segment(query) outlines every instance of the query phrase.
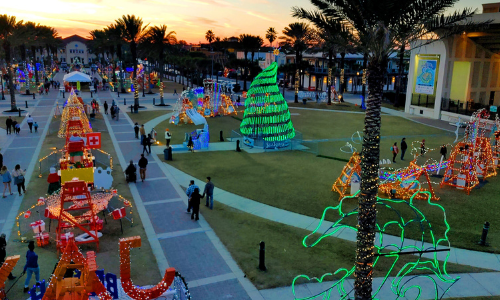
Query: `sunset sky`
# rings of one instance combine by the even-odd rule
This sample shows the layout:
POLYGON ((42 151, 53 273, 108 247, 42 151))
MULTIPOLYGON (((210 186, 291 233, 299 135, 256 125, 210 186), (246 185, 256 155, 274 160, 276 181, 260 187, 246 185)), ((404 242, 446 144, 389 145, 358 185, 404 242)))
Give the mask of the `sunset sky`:
MULTIPOLYGON (((215 35, 222 37, 236 36, 242 33, 259 35, 264 38, 266 29, 273 26, 280 33, 286 25, 297 20, 290 16, 291 6, 311 7, 308 0, 28 0, 20 1, 2 0, 0 4, 0 14, 13 15, 22 20, 35 22, 55 27, 62 37, 77 34, 87 37, 90 30, 104 27, 125 14, 134 14, 142 18, 146 24, 157 25, 166 24, 169 30, 176 31, 178 39, 183 39, 190 43, 205 42, 205 32, 210 29, 214 31, 215 35)), ((470 7, 478 8, 481 13, 481 3, 488 3, 493 1, 462 0, 458 3, 457 8, 470 7)))

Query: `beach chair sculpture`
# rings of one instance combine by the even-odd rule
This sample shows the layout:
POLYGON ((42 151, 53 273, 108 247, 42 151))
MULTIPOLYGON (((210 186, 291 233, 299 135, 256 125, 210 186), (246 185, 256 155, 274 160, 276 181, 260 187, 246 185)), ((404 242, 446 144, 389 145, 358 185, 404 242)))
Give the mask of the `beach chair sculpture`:
POLYGON ((361 160, 360 153, 354 152, 349 161, 344 167, 340 175, 335 182, 332 187, 332 191, 335 191, 339 193, 339 201, 343 199, 345 196, 349 196, 355 194, 359 190, 361 175, 361 165, 360 167, 361 160))
POLYGON ((461 189, 470 195, 470 191, 479 184, 479 178, 487 178, 492 176, 496 176, 496 168, 493 156, 493 153, 490 141, 488 137, 491 132, 492 127, 487 121, 489 118, 489 114, 486 110, 482 109, 473 114, 466 129, 464 140, 456 144, 450 156, 449 161, 440 185, 442 187, 447 185, 461 189))
MULTIPOLYGON (((393 198, 399 199, 408 200, 417 192, 422 192, 427 191, 431 193, 431 200, 436 201, 440 199, 435 194, 426 168, 417 165, 415 160, 410 163, 408 167, 397 173, 393 174, 387 178, 387 182, 383 183, 379 185, 379 191, 393 198), (423 175, 425 182, 421 182, 421 178, 423 175)), ((414 197, 414 199, 427 200, 428 196, 422 193, 417 193, 414 197)))

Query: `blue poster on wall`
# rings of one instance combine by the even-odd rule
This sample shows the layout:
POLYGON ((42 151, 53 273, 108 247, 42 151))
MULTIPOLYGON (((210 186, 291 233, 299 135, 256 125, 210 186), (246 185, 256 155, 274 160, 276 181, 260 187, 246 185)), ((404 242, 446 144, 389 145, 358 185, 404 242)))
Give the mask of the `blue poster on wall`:
POLYGON ((435 59, 419 59, 417 67, 417 74, 415 88, 415 93, 419 94, 423 94, 432 95, 434 94, 437 64, 439 62, 435 59))

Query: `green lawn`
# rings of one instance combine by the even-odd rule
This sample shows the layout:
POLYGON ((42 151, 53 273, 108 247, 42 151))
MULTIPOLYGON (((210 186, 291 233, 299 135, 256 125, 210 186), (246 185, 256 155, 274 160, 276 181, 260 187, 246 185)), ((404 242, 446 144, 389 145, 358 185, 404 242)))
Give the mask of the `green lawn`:
MULTIPOLYGON (((315 276, 319 277, 326 273, 333 272, 339 268, 352 268, 355 254, 355 243, 334 238, 325 239, 313 248, 305 248, 302 244, 303 237, 309 233, 308 231, 281 224, 240 211, 219 203, 215 203, 213 211, 201 206, 201 212, 246 275, 258 289, 264 289, 291 285, 294 277, 303 274, 311 277, 315 276), (266 263, 267 271, 263 272, 258 269, 259 244, 263 240, 266 244, 266 263)), ((392 264, 393 258, 381 258, 375 268, 374 277, 382 277, 392 264)), ((460 273, 465 272, 470 273, 487 271, 481 269, 449 263, 447 267, 448 273, 460 273)), ((416 256, 406 255, 400 258, 394 270, 399 270, 406 262, 415 261, 416 256)), ((393 271, 391 275, 396 275, 397 271, 393 271)), ((339 279, 338 275, 332 278, 339 279)), ((303 283, 299 279, 298 284, 303 283)))
MULTIPOLYGON (((161 277, 157 267, 157 263, 145 234, 140 217, 134 207, 133 212, 134 224, 133 228, 128 221, 123 220, 124 235, 121 234, 119 221, 115 220, 110 216, 106 217, 107 223, 102 231, 103 236, 100 240, 100 248, 97 254, 97 263, 99 268, 119 276, 119 255, 118 242, 119 238, 139 235, 143 238, 142 247, 131 252, 132 260, 132 277, 136 283, 141 285, 154 284, 159 281, 161 277), (147 270, 148 276, 141 275, 147 270)), ((48 280, 58 259, 55 243, 55 232, 57 225, 57 220, 51 223, 50 237, 51 243, 47 247, 35 249, 39 256, 40 274, 41 279, 48 280)), ((42 178, 38 178, 38 168, 35 168, 19 211, 24 211, 34 204, 40 196, 45 196, 48 185, 46 181, 47 173, 44 173, 42 178)), ((124 178, 123 171, 117 162, 115 150, 112 143, 102 143, 102 150, 110 153, 115 160, 113 165, 114 187, 118 189, 118 193, 135 204, 124 178)), ((12 231, 10 240, 7 247, 7 255, 20 254, 21 258, 13 272, 16 276, 20 274, 25 263, 25 253, 27 249, 27 244, 18 242, 16 226, 12 231)), ((46 136, 39 157, 42 158, 51 152, 51 147, 61 148, 64 144, 64 139, 58 138, 57 132, 46 136)), ((29 240, 33 240, 33 234, 31 230, 27 231, 30 222, 34 222, 38 218, 38 214, 33 210, 31 218, 27 220, 20 218, 24 235, 29 240)), ((21 280, 9 293, 9 299, 23 299, 22 289, 24 280, 21 280)), ((99 114, 96 120, 92 122, 93 131, 106 130, 106 125, 99 114)), ((81 245, 82 252, 95 251, 95 244, 81 245)), ((101 131, 103 140, 110 140, 109 134, 105 131, 101 131)), ((115 200, 110 204, 116 208, 121 207, 120 202, 115 200)), ((60 123, 60 119, 52 119, 52 122, 60 123)), ((40 211, 43 217, 43 206, 40 211)), ((48 230, 48 221, 45 229, 48 230)), ((7 282, 7 289, 10 283, 7 282)), ((102 214, 98 214, 101 219, 102 214)))
POLYGON ((132 120, 135 124, 136 122, 140 125, 147 123, 147 122, 163 115, 167 114, 171 112, 171 110, 165 110, 167 109, 163 110, 155 110, 145 111, 141 110, 140 109, 138 113, 133 113, 127 112, 128 115, 132 120))
MULTIPOLYGON (((239 153, 229 151, 180 154, 175 155, 174 161, 167 163, 199 179, 211 176, 216 186, 233 193, 273 206, 318 218, 322 215, 324 208, 338 203, 338 194, 331 191, 332 185, 345 165, 344 161, 319 157, 314 154, 296 151, 272 152, 257 154, 239 153)), ((439 203, 446 209, 448 221, 451 227, 449 235, 452 246, 490 252, 500 252, 500 225, 495 223, 500 205, 496 198, 500 191, 500 177, 488 178, 487 183, 472 191, 470 196, 459 190, 448 187, 441 188, 435 184, 434 189, 441 199, 439 203), (477 246, 484 221, 489 221, 491 225, 488 240, 490 247, 477 246)), ((361 130, 363 115, 353 114, 342 114, 330 112, 308 112, 301 111, 299 116, 293 116, 296 129, 316 138, 332 135, 336 138, 345 138, 345 140, 318 144, 320 154, 347 160, 351 154, 342 153, 339 148, 344 145, 354 131, 361 130), (325 126, 329 121, 343 127, 325 126), (314 132, 314 123, 323 124, 314 132), (347 131, 345 124, 358 124, 355 126, 349 125, 347 131)), ((425 137, 427 148, 437 148, 444 143, 453 143, 454 136, 446 132, 409 121, 398 117, 383 116, 382 129, 381 158, 391 159, 390 147, 395 140, 399 143, 401 135, 408 134, 407 142, 411 148, 412 141, 417 141, 414 146, 419 147, 418 141, 425 137)), ((436 232, 443 233, 444 226, 442 213, 421 200, 417 205, 432 223, 436 232)), ((403 168, 407 166, 412 157, 409 149, 406 155, 406 159, 403 163, 398 156, 396 164, 384 165, 390 168, 403 168)), ((418 160, 419 164, 428 163, 428 159, 439 159, 438 150, 427 154, 418 160)), ((352 199, 344 204, 346 210, 357 207, 356 200, 352 199)), ((389 218, 389 213, 381 212, 378 216, 382 219, 389 218)), ((439 183, 441 178, 431 177, 431 181, 439 183)), ((326 216, 330 220, 336 220, 336 216, 326 216)), ((359 150, 361 145, 355 145, 359 150)), ((292 113, 298 111, 291 109, 292 113)), ((448 153, 452 151, 450 146, 448 153)))

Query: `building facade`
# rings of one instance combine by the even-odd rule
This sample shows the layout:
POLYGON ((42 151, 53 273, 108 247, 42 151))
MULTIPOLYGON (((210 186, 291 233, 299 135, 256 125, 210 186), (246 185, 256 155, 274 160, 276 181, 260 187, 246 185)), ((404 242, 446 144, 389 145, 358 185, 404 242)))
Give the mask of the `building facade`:
POLYGON ((91 64, 97 57, 91 52, 87 46, 88 39, 82 37, 77 35, 73 35, 62 40, 62 44, 58 51, 57 57, 59 62, 64 63, 71 64, 78 61, 85 65, 91 64))
POLYGON ((410 63, 405 111, 412 114, 450 121, 464 120, 475 111, 481 108, 485 108, 492 111, 496 111, 496 106, 500 106, 500 3, 483 4, 483 13, 474 16, 472 21, 479 22, 492 21, 489 25, 480 31, 466 32, 419 47, 419 43, 425 44, 425 40, 415 43, 411 52, 410 63))

